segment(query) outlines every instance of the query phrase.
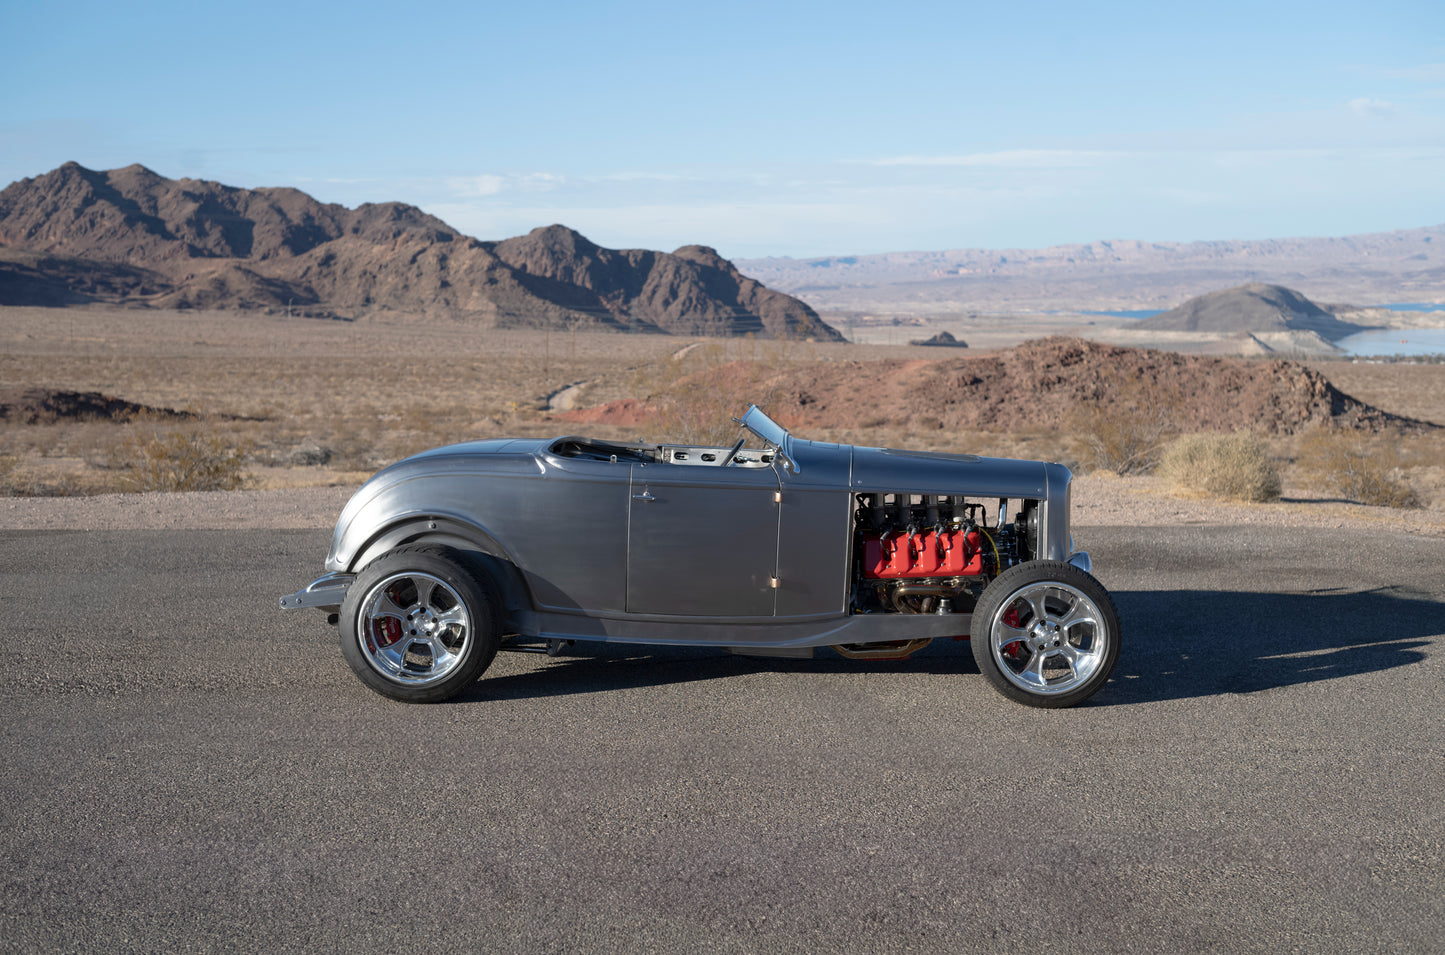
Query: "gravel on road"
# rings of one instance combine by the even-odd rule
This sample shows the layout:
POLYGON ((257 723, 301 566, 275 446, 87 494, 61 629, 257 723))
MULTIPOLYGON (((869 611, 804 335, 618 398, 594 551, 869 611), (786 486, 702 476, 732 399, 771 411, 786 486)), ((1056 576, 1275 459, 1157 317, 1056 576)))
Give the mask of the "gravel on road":
MULTIPOLYGON (((252 529, 331 528, 355 486, 235 491, 119 494, 53 498, 0 497, 0 530, 77 530, 252 529)), ((1151 477, 1123 477, 1099 473, 1076 476, 1073 491, 1073 521, 1076 525, 1145 526, 1228 525, 1305 526, 1392 530, 1428 536, 1445 536, 1445 512, 1431 509, 1407 510, 1365 506, 1332 500, 1290 488, 1282 501, 1265 504, 1247 504, 1183 498, 1172 495, 1161 480, 1151 477)))

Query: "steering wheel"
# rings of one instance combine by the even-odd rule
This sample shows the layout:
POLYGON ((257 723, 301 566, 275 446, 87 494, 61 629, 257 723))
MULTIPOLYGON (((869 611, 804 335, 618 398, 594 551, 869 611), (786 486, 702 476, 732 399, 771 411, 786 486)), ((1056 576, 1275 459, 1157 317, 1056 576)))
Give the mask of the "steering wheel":
POLYGON ((721 462, 719 466, 724 467, 728 466, 733 460, 745 443, 745 438, 739 438, 721 462))

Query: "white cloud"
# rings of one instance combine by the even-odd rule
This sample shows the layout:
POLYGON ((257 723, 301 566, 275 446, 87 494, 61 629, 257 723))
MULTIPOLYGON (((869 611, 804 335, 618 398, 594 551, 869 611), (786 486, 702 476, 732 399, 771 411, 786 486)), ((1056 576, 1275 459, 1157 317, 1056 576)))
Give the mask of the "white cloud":
POLYGON ((472 198, 495 196, 507 192, 541 192, 548 191, 564 183, 564 176, 548 173, 531 173, 515 175, 504 175, 485 173, 472 176, 452 177, 445 181, 452 196, 472 198))
POLYGON ((675 173, 670 173, 651 171, 624 171, 592 177, 588 177, 587 181, 608 182, 681 182, 696 181, 697 177, 675 173))
POLYGON ((484 174, 470 177, 457 177, 448 181, 454 193, 464 196, 489 196, 499 194, 505 188, 505 180, 500 176, 489 174, 484 174))
POLYGON ((994 168, 1030 168, 1034 169, 1091 166, 1131 155, 1124 152, 1097 150, 1073 150, 1027 149, 944 156, 901 156, 865 161, 867 165, 882 166, 981 167, 994 168))
POLYGON ((1392 117, 1396 111, 1394 104, 1381 100, 1372 99, 1367 97, 1360 97, 1349 101, 1346 106, 1358 116, 1376 118, 1392 117))

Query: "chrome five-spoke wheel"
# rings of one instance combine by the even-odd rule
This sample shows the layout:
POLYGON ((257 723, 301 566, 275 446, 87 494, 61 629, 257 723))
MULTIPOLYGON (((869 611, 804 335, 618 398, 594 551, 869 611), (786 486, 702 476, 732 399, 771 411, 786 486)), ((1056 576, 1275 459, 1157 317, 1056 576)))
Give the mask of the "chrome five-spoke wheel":
POLYGON ((389 697, 408 702, 435 702, 455 695, 478 677, 494 657, 501 637, 501 603, 489 578, 457 551, 440 545, 416 545, 391 551, 364 568, 348 590, 341 612, 343 654, 351 668, 365 684, 389 697))
POLYGON ((363 599, 358 624, 363 652, 368 663, 386 678, 408 685, 425 686, 446 678, 460 666, 473 632, 471 617, 459 594, 443 580, 430 574, 412 571, 393 574, 372 587, 363 599))
POLYGON ((1107 680, 1118 658, 1120 629, 1116 611, 1106 591, 1092 577, 1072 565, 1051 561, 1032 561, 1009 569, 992 583, 981 598, 973 616, 972 637, 974 657, 984 675, 1006 696, 1035 706, 1058 707, 1074 705, 1096 692, 1107 680))

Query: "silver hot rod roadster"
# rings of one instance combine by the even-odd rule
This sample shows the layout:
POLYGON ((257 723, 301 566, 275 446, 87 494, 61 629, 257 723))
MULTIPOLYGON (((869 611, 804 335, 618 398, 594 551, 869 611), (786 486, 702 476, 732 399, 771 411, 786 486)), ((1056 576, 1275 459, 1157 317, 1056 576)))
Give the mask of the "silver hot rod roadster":
POLYGON ((1069 522, 1071 473, 1058 464, 849 446, 797 439, 753 405, 739 421, 761 447, 747 447, 746 434, 729 448, 599 441, 581 437, 485 440, 439 448, 400 461, 375 474, 347 503, 334 530, 324 576, 281 600, 282 608, 317 608, 339 627, 344 657, 361 681, 383 695, 411 703, 447 700, 476 680, 501 648, 546 651, 587 640, 731 648, 740 653, 807 657, 819 646, 861 659, 902 659, 937 638, 969 636, 979 671, 1007 698, 1038 707, 1067 707, 1088 698, 1108 680, 1120 650, 1120 624, 1109 593, 1090 575, 1089 555, 1073 550, 1069 522))

